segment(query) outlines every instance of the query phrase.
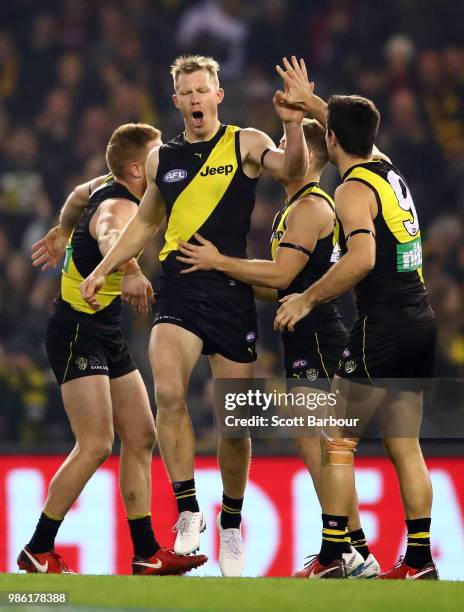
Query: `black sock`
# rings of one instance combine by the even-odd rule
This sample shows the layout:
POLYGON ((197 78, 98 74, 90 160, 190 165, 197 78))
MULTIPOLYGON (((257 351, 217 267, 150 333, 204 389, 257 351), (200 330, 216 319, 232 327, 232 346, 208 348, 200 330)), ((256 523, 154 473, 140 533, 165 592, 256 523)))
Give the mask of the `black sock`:
POLYGON ((348 516, 338 516, 322 514, 323 529, 322 530, 322 544, 320 552, 318 556, 320 563, 324 565, 328 565, 336 559, 341 559, 343 554, 345 545, 348 540, 347 531, 348 516))
POLYGON ((134 551, 134 556, 144 559, 150 558, 160 547, 154 536, 151 520, 151 514, 137 518, 128 518, 128 522, 134 551))
POLYGON ((232 498, 223 493, 222 506, 221 517, 220 515, 221 526, 223 529, 232 528, 239 528, 241 521, 241 512, 243 504, 243 498, 237 499, 232 498))
POLYGON ((362 528, 348 533, 350 538, 351 544, 363 557, 365 561, 370 553, 365 536, 362 528))
POLYGON ((47 552, 53 549, 56 536, 63 519, 57 519, 49 517, 43 512, 42 512, 33 535, 28 545, 29 550, 34 553, 42 553, 47 552))
POLYGON ((430 542, 430 532, 431 518, 419 518, 421 519, 406 520, 406 523, 408 531, 407 548, 404 561, 409 566, 416 569, 420 568, 432 561, 430 542))
POLYGON ((172 484, 173 489, 177 504, 179 514, 184 511, 197 512, 199 511, 199 506, 196 497, 195 482, 194 478, 189 480, 174 482, 172 484))

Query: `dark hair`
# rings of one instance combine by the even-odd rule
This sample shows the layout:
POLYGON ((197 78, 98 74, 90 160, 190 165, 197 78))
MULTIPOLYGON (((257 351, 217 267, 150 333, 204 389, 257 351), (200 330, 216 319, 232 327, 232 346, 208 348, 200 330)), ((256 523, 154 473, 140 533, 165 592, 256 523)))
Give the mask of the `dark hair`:
POLYGON ((380 113, 371 100, 355 95, 332 95, 328 103, 328 116, 327 129, 333 132, 343 150, 348 154, 366 158, 370 156, 378 130, 380 121, 380 113))
POLYGON ((126 170, 126 166, 132 161, 138 160, 143 149, 151 140, 161 140, 161 131, 145 123, 130 123, 119 126, 113 133, 108 143, 106 151, 106 160, 109 168, 115 177, 123 177, 126 170))

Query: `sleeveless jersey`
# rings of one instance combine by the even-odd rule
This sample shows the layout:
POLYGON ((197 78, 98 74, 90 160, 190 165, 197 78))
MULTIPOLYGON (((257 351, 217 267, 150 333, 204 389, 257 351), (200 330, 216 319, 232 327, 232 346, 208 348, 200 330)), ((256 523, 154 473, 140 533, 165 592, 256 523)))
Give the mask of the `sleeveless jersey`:
MULTIPOLYGON (((392 164, 383 159, 376 159, 350 167, 343 177, 343 181, 357 181, 363 183, 373 191, 377 201, 378 213, 374 221, 376 240, 376 262, 374 268, 355 288, 358 310, 362 315, 374 308, 393 307, 410 317, 425 320, 435 317, 430 306, 422 275, 422 254, 421 237, 418 216, 414 203, 404 178, 392 164)), ((340 229, 342 250, 346 250, 345 235, 340 229)))
MULTIPOLYGON (((278 291, 279 298, 292 293, 303 293, 309 286, 322 277, 339 258, 340 254, 340 248, 338 243, 339 227, 334 213, 334 230, 326 237, 318 240, 314 249, 304 267, 286 289, 278 291)), ((310 195, 322 198, 335 214, 334 203, 330 196, 320 188, 318 182, 310 182, 299 190, 291 197, 282 210, 278 212, 274 219, 271 240, 271 253, 274 260, 275 255, 287 227, 286 222, 287 216, 300 199, 310 195)), ((342 319, 337 307, 338 299, 317 305, 304 321, 311 324, 332 321, 336 324, 342 319)))
POLYGON ((240 151, 239 128, 231 125, 222 125, 211 141, 188 143, 183 133, 160 148, 156 185, 165 199, 167 223, 164 245, 159 255, 162 265, 162 272, 158 294, 208 300, 220 300, 253 295, 251 287, 233 279, 220 272, 205 270, 182 275, 180 270, 189 267, 175 259, 180 254, 177 247, 180 240, 198 244, 193 235, 197 232, 210 241, 225 255, 246 259, 246 238, 250 228, 251 215, 254 207, 257 179, 248 178, 243 171, 240 151))
POLYGON ((80 292, 80 285, 83 281, 103 259, 97 240, 93 238, 89 230, 90 220, 102 202, 108 199, 120 198, 129 200, 138 204, 140 200, 130 192, 126 187, 114 180, 113 176, 109 175, 101 186, 94 191, 90 197, 88 205, 72 233, 66 247, 66 254, 61 276, 61 293, 57 304, 64 311, 78 314, 99 323, 111 325, 119 325, 121 311, 120 288, 122 274, 118 271, 108 275, 102 288, 97 295, 102 308, 95 312, 82 298, 80 292))

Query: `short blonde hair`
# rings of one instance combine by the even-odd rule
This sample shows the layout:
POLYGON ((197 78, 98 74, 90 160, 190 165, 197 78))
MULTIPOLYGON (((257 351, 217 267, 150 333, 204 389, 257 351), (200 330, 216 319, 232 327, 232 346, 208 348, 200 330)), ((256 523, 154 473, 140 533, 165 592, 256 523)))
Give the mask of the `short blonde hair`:
POLYGON ((218 63, 214 58, 200 55, 190 55, 188 56, 184 55, 176 58, 170 67, 170 71, 173 79, 175 89, 179 74, 184 73, 189 74, 201 70, 207 70, 219 88, 219 80, 218 75, 220 68, 218 63))
POLYGON ((128 123, 120 126, 114 131, 108 143, 106 151, 106 158, 107 164, 110 170, 115 177, 123 177, 127 164, 135 160, 150 141, 161 139, 161 131, 147 124, 141 123, 128 123))
POLYGON ((323 168, 328 163, 329 159, 325 137, 326 130, 324 128, 317 120, 305 118, 302 123, 305 138, 308 149, 314 152, 316 158, 316 162, 319 168, 323 168))

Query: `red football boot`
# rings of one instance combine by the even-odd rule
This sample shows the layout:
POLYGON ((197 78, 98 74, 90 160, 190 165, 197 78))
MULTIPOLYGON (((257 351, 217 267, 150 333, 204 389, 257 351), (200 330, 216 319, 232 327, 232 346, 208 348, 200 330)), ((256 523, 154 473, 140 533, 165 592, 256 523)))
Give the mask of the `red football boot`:
POLYGON ((406 564, 402 556, 394 567, 388 571, 380 575, 377 579, 398 580, 438 580, 439 578, 438 571, 434 562, 433 561, 426 564, 422 567, 417 569, 411 567, 406 564))
POLYGON ((178 575, 183 574, 191 570, 204 564, 209 559, 204 555, 191 555, 189 556, 177 554, 163 547, 161 547, 155 554, 148 559, 143 559, 138 557, 134 557, 132 563, 132 573, 138 575, 178 575))
POLYGON ((337 559, 326 566, 320 563, 317 555, 313 555, 311 561, 308 562, 303 569, 296 572, 295 577, 301 578, 318 579, 341 579, 347 577, 346 572, 345 563, 343 559, 337 559))
POLYGON ((54 549, 44 553, 32 553, 26 545, 21 551, 17 559, 18 567, 28 573, 40 573, 63 574, 73 574, 76 572, 70 571, 62 558, 54 549))

